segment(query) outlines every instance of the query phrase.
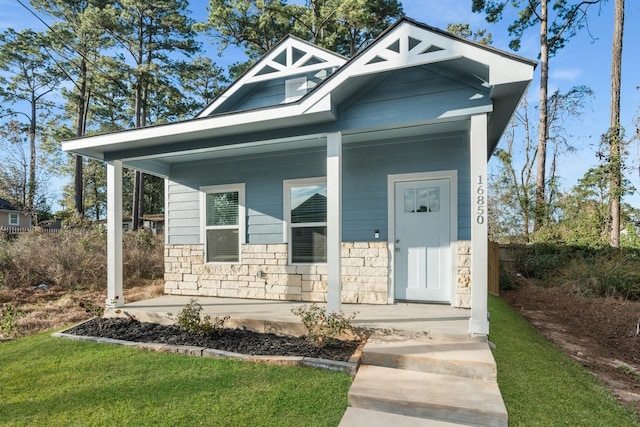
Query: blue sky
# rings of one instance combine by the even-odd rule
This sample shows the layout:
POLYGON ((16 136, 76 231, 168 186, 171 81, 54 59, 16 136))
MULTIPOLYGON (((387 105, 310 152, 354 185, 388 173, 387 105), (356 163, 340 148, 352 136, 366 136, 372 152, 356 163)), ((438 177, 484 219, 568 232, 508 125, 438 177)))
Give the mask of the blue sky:
MULTIPOLYGON (((594 96, 587 104, 583 118, 568 125, 568 132, 573 136, 572 144, 578 150, 561 157, 557 172, 563 178, 562 185, 566 188, 573 186, 586 170, 598 162, 595 154, 600 138, 609 125, 611 36, 613 21, 613 0, 608 0, 601 9, 592 8, 588 27, 570 41, 550 62, 550 92, 558 88, 564 92, 577 85, 588 85, 594 92, 594 96)), ((509 36, 506 29, 516 16, 510 10, 499 24, 487 24, 482 14, 471 13, 471 0, 403 0, 403 7, 407 16, 430 25, 444 29, 448 23, 470 23, 473 29, 486 28, 493 34, 493 46, 508 51, 509 36)), ((630 132, 634 129, 632 123, 639 113, 640 99, 640 53, 637 42, 640 37, 640 1, 627 1, 624 41, 624 50, 622 77, 622 125, 630 132)), ((41 31, 45 27, 16 0, 0 0, 0 31, 10 27, 17 29, 30 28, 41 31)), ((230 49, 218 58, 218 51, 209 38, 203 37, 203 45, 208 52, 222 67, 244 58, 241 51, 230 49)), ((640 190, 640 149, 638 144, 633 144, 629 149, 627 178, 640 190)), ((525 35, 518 55, 537 59, 537 28, 530 28, 525 35)), ((208 0, 190 0, 191 17, 199 21, 206 20, 208 0)), ((534 80, 529 90, 528 97, 532 105, 538 102, 538 68, 534 80)), ((626 199, 640 208, 640 194, 626 199)), ((490 167, 495 166, 495 160, 491 160, 490 167)))

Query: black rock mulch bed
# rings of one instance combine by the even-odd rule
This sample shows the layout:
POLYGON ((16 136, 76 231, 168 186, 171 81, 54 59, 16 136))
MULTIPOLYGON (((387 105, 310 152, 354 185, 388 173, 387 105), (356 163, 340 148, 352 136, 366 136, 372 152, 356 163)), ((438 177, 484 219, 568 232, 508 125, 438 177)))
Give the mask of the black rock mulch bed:
POLYGON ((64 332, 75 335, 101 337, 138 342, 193 346, 209 348, 250 355, 293 356, 300 356, 340 361, 348 361, 359 345, 361 341, 347 341, 333 340, 320 347, 314 346, 305 337, 286 337, 240 329, 223 329, 220 333, 200 334, 191 333, 173 325, 163 325, 120 318, 109 318, 101 320, 94 319, 74 327, 64 332))

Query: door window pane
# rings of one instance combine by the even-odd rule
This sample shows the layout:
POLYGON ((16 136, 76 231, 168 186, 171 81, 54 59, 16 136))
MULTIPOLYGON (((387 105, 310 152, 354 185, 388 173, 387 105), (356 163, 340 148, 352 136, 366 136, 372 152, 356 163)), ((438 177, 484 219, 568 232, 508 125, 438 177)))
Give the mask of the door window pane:
POLYGON ((440 188, 438 187, 432 187, 428 189, 428 200, 429 212, 440 212, 440 188))
POLYGON ((404 190, 404 213, 413 213, 417 212, 421 213, 432 212, 440 212, 440 187, 425 187, 427 188, 407 189, 404 190))
POLYGON ((407 213, 411 213, 415 212, 415 189, 405 189, 404 192, 404 212, 407 213))

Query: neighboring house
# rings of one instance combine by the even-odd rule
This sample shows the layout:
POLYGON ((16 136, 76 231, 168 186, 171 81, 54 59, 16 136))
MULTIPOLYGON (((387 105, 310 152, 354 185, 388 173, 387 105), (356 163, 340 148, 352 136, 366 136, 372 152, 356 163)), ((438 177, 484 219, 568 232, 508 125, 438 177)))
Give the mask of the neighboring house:
POLYGON ((165 291, 171 294, 327 302, 330 310, 340 310, 340 303, 390 304, 399 301, 437 302, 471 309, 470 333, 487 334, 487 162, 532 79, 535 62, 479 44, 403 17, 350 60, 291 36, 284 39, 192 120, 66 141, 63 150, 107 161, 108 178, 109 266, 107 302, 120 295, 117 305, 122 305, 121 200, 123 165, 166 179, 165 291))
POLYGON ((0 227, 31 229, 31 216, 27 213, 20 211, 7 200, 0 198, 0 227))
POLYGON ((152 214, 148 215, 144 215, 142 218, 143 222, 143 229, 150 232, 155 235, 162 235, 164 232, 164 214, 152 214))

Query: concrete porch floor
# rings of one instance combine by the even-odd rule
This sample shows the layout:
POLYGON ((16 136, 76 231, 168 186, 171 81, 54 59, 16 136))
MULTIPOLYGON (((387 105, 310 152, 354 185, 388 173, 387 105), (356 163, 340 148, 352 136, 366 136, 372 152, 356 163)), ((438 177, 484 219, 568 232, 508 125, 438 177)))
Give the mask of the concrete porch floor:
MULTIPOLYGON (((160 297, 126 304, 118 309, 108 309, 105 316, 125 316, 124 312, 133 315, 140 320, 161 323, 173 323, 173 320, 192 299, 196 299, 203 308, 202 314, 221 317, 227 316, 231 318, 229 326, 266 323, 266 331, 280 330, 284 325, 294 326, 298 323, 302 332, 299 318, 290 311, 293 307, 311 304, 306 302, 258 300, 230 298, 165 295, 160 297)), ((469 337, 468 333, 470 310, 453 308, 447 305, 399 302, 390 305, 342 304, 342 313, 359 312, 351 324, 356 326, 374 329, 384 332, 403 335, 408 334, 426 334, 433 336, 455 338, 469 337)))

